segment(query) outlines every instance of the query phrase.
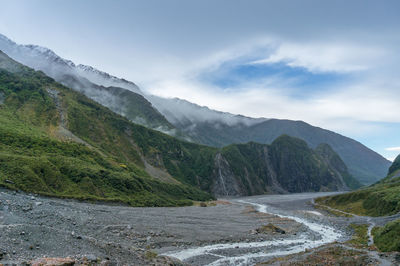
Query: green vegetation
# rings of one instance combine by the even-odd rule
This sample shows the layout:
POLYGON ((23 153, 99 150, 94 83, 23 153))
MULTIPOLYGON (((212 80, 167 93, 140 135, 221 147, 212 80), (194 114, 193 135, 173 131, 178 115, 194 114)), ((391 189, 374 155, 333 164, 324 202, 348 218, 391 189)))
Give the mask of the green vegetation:
MULTIPOLYGON (((316 200, 319 203, 347 212, 353 213, 358 215, 379 216, 392 215, 398 213, 400 210, 400 177, 396 177, 395 173, 399 172, 400 166, 400 157, 397 157, 389 171, 388 176, 379 182, 369 187, 352 192, 344 194, 320 198, 316 200)), ((395 220, 397 221, 390 222, 383 227, 375 227, 372 231, 374 238, 374 242, 377 248, 381 251, 400 251, 400 220, 395 220)), ((358 242, 365 242, 364 231, 368 229, 361 227, 355 229, 357 235, 359 235, 358 240, 351 240, 358 242)))
POLYGON ((400 210, 400 178, 395 178, 397 179, 385 180, 370 187, 344 194, 321 198, 320 202, 333 208, 358 215, 379 216, 390 215, 398 213, 400 210))
POLYGON ((146 259, 151 260, 157 257, 158 255, 156 252, 152 251, 146 251, 145 255, 146 259))
POLYGON ((349 227, 350 229, 354 231, 354 233, 352 237, 353 238, 346 243, 348 243, 354 246, 359 248, 363 248, 368 246, 368 225, 366 224, 351 224, 349 227))
POLYGON ((395 175, 399 171, 400 167, 399 160, 400 162, 400 155, 390 168, 388 176, 377 183, 371 186, 349 193, 325 197, 316 200, 317 202, 346 212, 353 213, 358 215, 377 216, 392 215, 398 213, 400 210, 400 177, 395 175))
POLYGON ((133 121, 140 124, 144 124, 152 128, 156 128, 161 127, 167 130, 175 128, 168 122, 166 118, 153 107, 150 102, 145 99, 142 95, 129 91, 129 90, 117 87, 108 87, 104 88, 93 84, 96 88, 100 94, 102 90, 107 91, 110 95, 110 97, 114 97, 112 101, 109 99, 103 101, 102 104, 108 107, 113 111, 117 113, 121 112, 123 109, 124 116, 133 121))
MULTIPOLYGON (((347 174, 350 180, 354 180, 348 173, 346 168, 341 172, 335 170, 336 165, 330 164, 317 152, 308 147, 304 141, 286 135, 282 135, 275 140, 271 145, 260 144, 252 142, 245 144, 237 144, 224 147, 221 152, 224 158, 229 162, 232 171, 235 176, 240 177, 239 182, 249 194, 261 193, 265 192, 265 187, 271 186, 273 182, 278 182, 282 190, 290 192, 319 191, 328 191, 340 189, 342 185, 340 179, 340 174, 347 174)), ((331 150, 333 154, 337 155, 331 150)))
POLYGON ((211 192, 217 175, 215 157, 221 153, 225 170, 233 174, 234 181, 238 184, 241 194, 260 194, 271 191, 280 183, 280 189, 292 192, 330 190, 340 188, 341 184, 338 172, 302 140, 286 136, 280 137, 270 145, 253 143, 234 145, 219 149, 186 142, 136 124, 78 93, 58 83, 41 73, 20 65, 0 52, 0 92, 1 96, 0 113, 0 186, 53 196, 95 200, 119 201, 135 206, 171 206, 191 204, 193 200, 201 201, 213 199, 211 195, 203 191, 211 192), (150 165, 169 177, 169 183, 161 182, 154 173, 147 169, 150 165))
POLYGON ((315 200, 315 204, 316 203, 314 206, 315 208, 326 211, 328 213, 333 216, 342 217, 353 217, 353 215, 337 210, 330 208, 322 204, 321 198, 319 198, 315 200))
MULTIPOLYGON (((307 142, 284 135, 274 141, 271 145, 271 152, 277 159, 274 163, 275 167, 279 170, 279 174, 278 179, 282 179, 285 177, 291 177, 284 179, 283 187, 287 188, 288 192, 295 192, 295 187, 303 187, 312 186, 308 191, 317 191, 324 190, 329 191, 338 189, 341 185, 336 178, 337 176, 329 165, 324 162, 323 158, 307 146, 307 142)), ((307 189, 303 189, 302 191, 307 191, 307 189)))
POLYGON ((347 186, 348 188, 353 189, 361 188, 362 184, 351 175, 349 173, 348 169, 346 165, 337 153, 335 153, 333 149, 327 144, 323 143, 319 145, 318 145, 316 149, 316 152, 331 166, 342 176, 344 182, 347 186))
POLYGON ((374 242, 376 246, 379 250, 384 252, 395 251, 400 251, 400 219, 395 221, 390 222, 383 227, 375 227, 372 232, 374 237, 374 242))
MULTIPOLYGON (((173 143, 159 143, 166 151, 172 146, 162 146, 166 144, 175 144, 172 138, 133 124, 83 96, 55 82, 41 73, 17 64, 3 54, 0 58, 0 66, 5 65, 15 73, 0 69, 0 92, 5 100, 0 106, 0 185, 9 188, 38 193, 45 195, 90 200, 102 200, 123 202, 135 206, 176 206, 192 204, 192 200, 206 200, 213 199, 210 195, 197 189, 185 182, 178 184, 163 183, 151 177, 144 171, 140 153, 147 155, 157 151, 147 142, 156 141, 164 138, 173 143), (88 145, 65 141, 61 141, 57 130, 60 125, 60 114, 63 110, 58 110, 53 99, 48 94, 46 89, 57 90, 67 116, 69 129, 80 138, 86 141, 88 145), (125 132, 130 131, 134 139, 143 139, 138 148, 125 132), (145 141, 148 136, 142 136, 147 133, 153 135, 151 140, 145 141)), ((184 182, 187 173, 181 170, 184 182)))
POLYGON ((400 170, 400 154, 395 160, 389 169, 388 177, 389 176, 390 176, 396 172, 396 171, 400 170))

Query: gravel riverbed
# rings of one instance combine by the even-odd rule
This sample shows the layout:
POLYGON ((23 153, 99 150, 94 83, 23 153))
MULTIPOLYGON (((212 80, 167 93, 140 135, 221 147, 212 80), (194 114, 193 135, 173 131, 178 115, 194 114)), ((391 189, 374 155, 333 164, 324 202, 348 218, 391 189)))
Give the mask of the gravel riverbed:
MULTIPOLYGON (((289 250, 297 244, 300 236, 306 236, 307 240, 316 240, 321 237, 303 224, 282 216, 261 212, 254 206, 248 202, 267 205, 281 215, 294 215, 308 221, 329 226, 341 234, 337 241, 344 241, 350 237, 350 233, 345 229, 354 220, 343 217, 333 217, 324 215, 310 204, 310 199, 329 193, 314 193, 262 196, 221 200, 216 206, 204 207, 150 208, 137 208, 103 203, 95 204, 77 201, 36 196, 2 189, 0 193, 0 264, 28 264, 44 257, 64 258, 69 257, 77 261, 107 265, 178 265, 182 264, 205 265, 220 261, 219 265, 230 264, 228 260, 220 259, 260 253, 275 253, 284 249, 289 250), (216 249, 212 252, 201 252, 197 255, 178 257, 173 254, 208 246, 221 245, 233 245, 228 248, 216 249), (268 242, 285 243, 284 247, 276 247, 260 244, 268 242), (272 227, 264 227, 271 223, 272 227), (169 255, 170 257, 160 256, 156 255, 169 255), (279 228, 275 231, 269 228, 279 228), (265 228, 269 230, 259 230, 265 228)), ((246 261, 243 264, 253 264, 266 259, 262 255, 246 261)))

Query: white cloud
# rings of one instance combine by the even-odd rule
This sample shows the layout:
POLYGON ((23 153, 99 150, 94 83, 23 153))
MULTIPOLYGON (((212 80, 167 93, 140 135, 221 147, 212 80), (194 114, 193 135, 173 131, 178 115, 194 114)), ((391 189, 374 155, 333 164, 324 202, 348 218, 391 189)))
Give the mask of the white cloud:
POLYGON ((246 84, 239 90, 232 90, 228 89, 222 90, 209 85, 190 80, 180 79, 182 80, 169 80, 156 84, 152 92, 158 95, 166 97, 178 97, 217 110, 254 117, 277 118, 299 120, 303 120, 311 124, 347 134, 379 132, 380 128, 374 122, 400 123, 400 118, 396 111, 400 101, 395 91, 382 92, 367 85, 347 86, 337 91, 333 91, 313 95, 307 98, 301 99, 291 97, 284 92, 294 88, 278 87, 279 81, 275 80, 271 84, 267 81, 263 84, 246 84))
POLYGON ((364 45, 344 43, 288 43, 284 42, 273 53, 266 58, 254 61, 253 64, 269 64, 273 63, 284 62, 288 65, 294 67, 303 67, 313 72, 322 72, 326 71, 341 72, 347 72, 367 70, 371 67, 376 67, 378 62, 377 59, 384 57, 384 51, 378 48, 370 47, 364 45))
POLYGON ((388 151, 400 151, 400 147, 389 147, 384 150, 388 151))
POLYGON ((152 82, 148 88, 150 92, 163 97, 178 97, 217 110, 254 117, 278 118, 298 120, 303 120, 314 125, 341 132, 345 134, 377 132, 379 128, 375 122, 400 123, 400 117, 396 111, 400 105, 400 99, 398 95, 400 88, 400 82, 397 77, 385 76, 386 72, 380 70, 380 65, 385 64, 385 60, 390 51, 383 52, 376 48, 353 44, 311 43, 287 44, 270 39, 264 39, 252 40, 247 46, 243 45, 231 48, 191 64, 191 68, 181 75, 152 82), (312 93, 300 98, 295 98, 290 95, 292 91, 300 91, 288 79, 276 76, 250 81, 244 81, 239 88, 231 89, 222 89, 196 79, 202 72, 216 70, 226 62, 234 61, 240 58, 250 58, 254 57, 253 51, 263 46, 268 48, 277 47, 271 56, 269 62, 276 62, 292 58, 288 65, 306 67, 310 70, 321 71, 356 72, 357 78, 342 84, 338 87, 323 91, 316 90, 312 93))

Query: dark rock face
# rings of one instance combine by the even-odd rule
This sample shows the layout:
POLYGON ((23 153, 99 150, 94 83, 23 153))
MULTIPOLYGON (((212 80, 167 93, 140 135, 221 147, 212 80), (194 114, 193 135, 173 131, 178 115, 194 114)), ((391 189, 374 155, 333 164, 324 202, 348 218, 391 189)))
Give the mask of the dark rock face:
MULTIPOLYGON (((377 153, 358 142, 354 140, 331 131, 310 125, 302 121, 298 121, 271 119, 251 125, 247 125, 240 123, 233 125, 215 123, 201 122, 191 123, 189 122, 185 123, 171 119, 168 112, 163 111, 163 114, 175 127, 185 133, 194 141, 201 144, 218 147, 221 147, 235 143, 246 143, 250 141, 265 144, 271 144, 275 139, 284 134, 304 140, 311 148, 315 148, 322 143, 326 143, 330 145, 335 152, 340 156, 346 165, 350 174, 363 184, 371 184, 381 179, 385 176, 390 165, 389 161, 377 153)), ((171 109, 170 113, 174 113, 171 109)))
POLYGON ((395 160, 389 169, 388 175, 390 175, 394 173, 398 170, 400 170, 400 154, 395 160))
POLYGON ((350 175, 348 169, 346 165, 343 161, 333 149, 327 144, 320 144, 315 150, 328 165, 335 170, 337 175, 341 178, 342 183, 344 184, 343 189, 354 189, 358 188, 362 186, 363 185, 350 175))
POLYGON ((215 158, 215 163, 214 176, 215 180, 214 184, 212 188, 212 194, 220 196, 238 196, 242 195, 242 191, 244 190, 236 179, 234 174, 230 168, 229 164, 223 156, 219 152, 215 158))
POLYGON ((251 195, 269 193, 283 193, 306 192, 343 190, 348 188, 347 182, 356 182, 348 172, 346 166, 337 154, 327 145, 321 146, 315 151, 308 147, 304 141, 287 136, 281 136, 270 145, 266 145, 254 143, 236 145, 232 145, 225 148, 215 158, 214 182, 212 187, 212 191, 215 196, 226 196, 251 195))

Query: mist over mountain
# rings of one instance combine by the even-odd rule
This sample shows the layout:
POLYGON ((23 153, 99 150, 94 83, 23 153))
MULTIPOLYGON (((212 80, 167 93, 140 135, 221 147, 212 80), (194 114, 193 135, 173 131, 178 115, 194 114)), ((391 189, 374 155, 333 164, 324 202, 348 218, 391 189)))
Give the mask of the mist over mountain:
POLYGON ((165 206, 190 204, 190 200, 202 200, 212 198, 211 193, 215 196, 235 196, 278 193, 346 190, 357 181, 347 173, 346 168, 330 159, 339 157, 328 147, 324 154, 312 149, 302 140, 287 136, 278 137, 271 145, 252 143, 231 145, 221 149, 187 142, 134 123, 88 98, 83 94, 62 85, 41 72, 37 72, 14 61, 0 51, 0 94, 3 100, 0 106, 0 186, 48 195, 78 198, 120 201, 137 206, 165 206))
POLYGON ((0 49, 14 59, 36 70, 42 71, 59 82, 84 94, 88 97, 109 108, 113 111, 128 118, 136 123, 148 126, 157 130, 174 134, 173 126, 141 95, 142 93, 138 87, 133 83, 113 76, 89 66, 81 65, 76 65, 71 61, 63 59, 49 49, 34 45, 19 45, 0 34, 0 49))
POLYGON ((284 120, 260 118, 252 118, 220 112, 179 99, 169 99, 145 94, 132 82, 118 78, 89 66, 77 65, 70 61, 61 58, 49 49, 33 45, 19 45, 0 34, 0 49, 14 59, 35 69, 42 71, 59 82, 74 89, 132 121, 186 140, 215 147, 221 147, 236 143, 246 143, 252 141, 270 145, 280 135, 285 134, 305 140, 310 147, 315 148, 322 143, 327 143, 342 158, 351 174, 364 184, 373 183, 385 176, 390 165, 390 162, 375 152, 358 142, 330 131, 315 127, 301 121, 284 120))

